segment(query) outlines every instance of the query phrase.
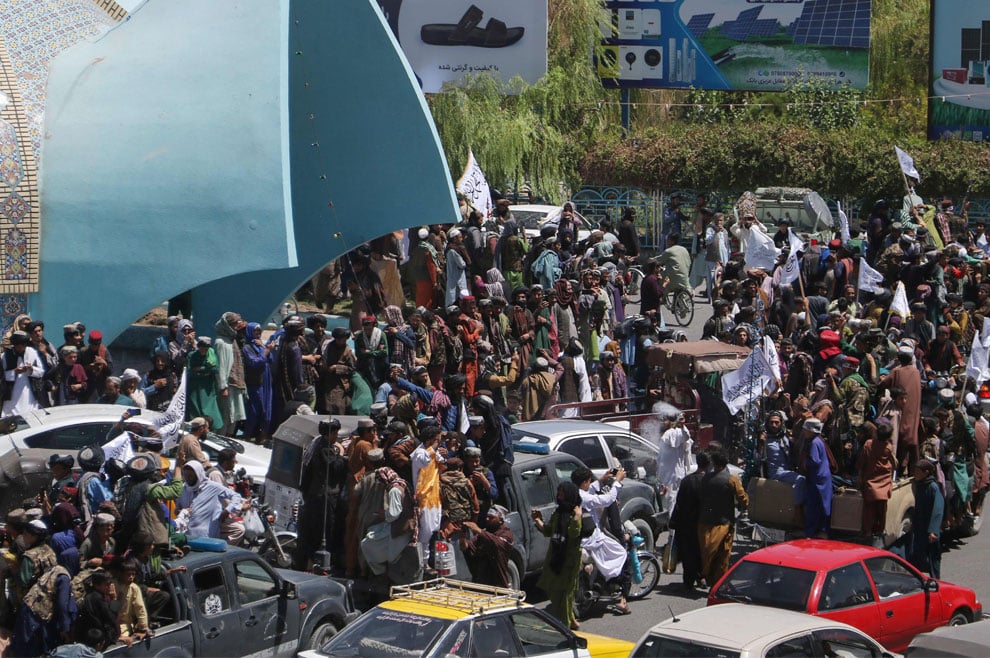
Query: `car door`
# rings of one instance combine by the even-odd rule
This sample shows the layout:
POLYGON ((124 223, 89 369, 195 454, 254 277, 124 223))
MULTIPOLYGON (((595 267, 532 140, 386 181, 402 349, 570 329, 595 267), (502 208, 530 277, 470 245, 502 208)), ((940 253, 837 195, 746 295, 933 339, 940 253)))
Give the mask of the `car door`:
POLYGON ((893 555, 876 557, 865 560, 866 568, 873 582, 878 602, 881 635, 878 639, 883 645, 896 651, 902 650, 916 634, 928 631, 945 623, 939 592, 927 592, 924 587, 926 579, 911 566, 893 555))
POLYGON ((294 623, 287 628, 285 613, 279 606, 284 602, 279 593, 278 579, 263 565, 252 557, 235 561, 229 565, 233 582, 239 619, 242 627, 241 639, 242 645, 250 653, 275 648, 277 653, 294 650, 299 639, 298 614, 293 619, 294 623))
POLYGON ((534 609, 527 609, 507 615, 517 642, 522 649, 522 655, 529 656, 538 656, 550 658, 575 658, 577 654, 573 635, 549 619, 545 612, 534 609))
POLYGON ((583 434, 564 439, 555 448, 559 451, 574 456, 594 472, 595 476, 599 477, 612 467, 611 462, 599 435, 595 434, 583 434))
POLYGON ((872 637, 880 639, 882 635, 880 615, 871 581, 861 561, 856 562, 831 570, 826 574, 817 603, 817 608, 812 611, 819 616, 851 625, 861 630, 872 637))
POLYGON ((472 622, 472 629, 470 635, 470 658, 489 658, 501 656, 506 657, 523 655, 506 615, 491 615, 476 618, 472 622))
POLYGON ((206 656, 231 657, 244 655, 251 651, 245 651, 244 632, 232 593, 222 564, 215 564, 197 569, 192 576, 194 587, 193 597, 196 608, 194 615, 199 621, 194 624, 198 638, 197 654, 206 656))
POLYGON ((544 522, 549 523, 552 514, 556 507, 556 485, 551 476, 549 467, 544 464, 532 464, 518 471, 521 490, 520 523, 529 524, 531 541, 528 549, 529 563, 526 570, 537 570, 543 565, 549 544, 549 539, 538 530, 530 515, 531 510, 536 509, 542 513, 544 522))

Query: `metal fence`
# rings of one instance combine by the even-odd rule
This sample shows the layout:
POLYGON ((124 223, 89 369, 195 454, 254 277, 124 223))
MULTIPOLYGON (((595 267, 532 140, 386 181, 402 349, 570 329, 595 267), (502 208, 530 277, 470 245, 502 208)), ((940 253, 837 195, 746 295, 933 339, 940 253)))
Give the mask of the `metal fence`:
MULTIPOLYGON (((684 199, 683 206, 686 210, 693 207, 698 194, 706 195, 708 207, 721 211, 730 211, 741 194, 735 191, 682 189, 666 191, 646 191, 638 189, 614 186, 589 186, 582 189, 571 197, 577 211, 590 220, 597 222, 608 217, 616 226, 627 206, 636 209, 636 223, 642 239, 642 247, 649 249, 659 248, 663 210, 672 194, 680 193, 684 199)), ((841 202, 853 228, 860 226, 860 220, 865 221, 865 216, 861 217, 861 209, 869 204, 864 199, 824 197, 836 218, 837 202, 841 202)), ((990 197, 970 198, 969 218, 970 222, 990 220, 990 197)), ((928 203, 937 203, 935 199, 929 199, 928 203)))

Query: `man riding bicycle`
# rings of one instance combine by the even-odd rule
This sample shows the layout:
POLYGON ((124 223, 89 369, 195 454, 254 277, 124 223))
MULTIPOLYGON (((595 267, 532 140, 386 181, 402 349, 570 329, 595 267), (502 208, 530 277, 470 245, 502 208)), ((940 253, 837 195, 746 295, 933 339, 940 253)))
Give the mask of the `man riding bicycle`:
POLYGON ((665 251, 657 257, 656 261, 663 270, 664 274, 661 280, 662 289, 661 300, 666 292, 676 292, 682 289, 692 295, 692 291, 689 281, 692 260, 689 251, 679 244, 681 234, 675 233, 668 236, 665 251))

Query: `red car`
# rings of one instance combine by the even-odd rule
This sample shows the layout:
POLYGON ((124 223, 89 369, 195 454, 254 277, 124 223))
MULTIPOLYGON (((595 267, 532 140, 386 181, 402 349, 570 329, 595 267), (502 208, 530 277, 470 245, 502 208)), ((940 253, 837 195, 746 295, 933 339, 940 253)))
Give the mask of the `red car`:
POLYGON ((711 590, 707 605, 730 602, 743 602, 798 611, 850 624, 869 635, 893 652, 903 652, 914 636, 943 625, 959 625, 982 619, 982 607, 973 590, 926 577, 906 561, 885 550, 855 544, 825 540, 796 540, 761 549, 741 558, 711 590))

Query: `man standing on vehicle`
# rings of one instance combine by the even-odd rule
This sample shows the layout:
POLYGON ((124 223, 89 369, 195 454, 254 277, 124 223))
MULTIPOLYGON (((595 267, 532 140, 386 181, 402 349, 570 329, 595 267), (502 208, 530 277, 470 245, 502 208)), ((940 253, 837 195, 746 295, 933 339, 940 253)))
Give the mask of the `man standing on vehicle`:
POLYGON ((698 538, 701 551, 701 571, 709 585, 714 585, 727 571, 732 550, 735 521, 735 507, 745 509, 750 502, 739 479, 727 471, 728 461, 723 451, 716 451, 711 456, 713 470, 703 476, 699 490, 700 510, 698 520, 698 538))
POLYGON ((293 569, 304 570, 310 566, 313 555, 324 539, 329 550, 335 554, 340 543, 335 529, 340 525, 337 521, 342 510, 338 509, 347 476, 347 462, 343 455, 343 449, 339 442, 340 421, 332 417, 329 421, 321 421, 318 426, 319 435, 305 448, 299 486, 303 501, 298 526, 298 534, 293 561, 293 569))

